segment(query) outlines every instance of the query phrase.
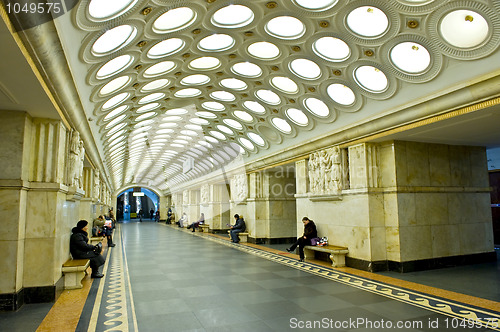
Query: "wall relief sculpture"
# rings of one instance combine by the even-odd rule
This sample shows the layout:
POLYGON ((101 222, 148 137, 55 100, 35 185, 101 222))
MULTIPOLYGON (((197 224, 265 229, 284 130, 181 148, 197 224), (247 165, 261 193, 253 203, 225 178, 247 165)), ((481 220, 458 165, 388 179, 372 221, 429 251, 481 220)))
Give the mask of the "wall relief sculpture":
POLYGON ((96 169, 95 171, 94 169, 94 183, 93 187, 94 191, 93 197, 97 199, 99 198, 100 194, 100 171, 96 169))
POLYGON ((80 139, 80 135, 77 131, 73 131, 71 135, 69 157, 69 168, 68 185, 81 189, 83 189, 83 164, 85 153, 85 149, 83 145, 83 141, 80 139))
POLYGON ((231 181, 231 191, 232 197, 234 201, 242 201, 246 199, 248 194, 248 189, 247 178, 246 174, 237 174, 239 175, 235 175, 231 181))
POLYGON ((316 152, 310 155, 308 166, 310 193, 322 195, 323 194, 340 195, 342 190, 342 178, 341 159, 340 148, 337 146, 316 152))
POLYGON ((204 204, 208 204, 209 200, 210 200, 209 195, 209 185, 207 184, 203 185, 202 185, 200 189, 201 203, 204 204))

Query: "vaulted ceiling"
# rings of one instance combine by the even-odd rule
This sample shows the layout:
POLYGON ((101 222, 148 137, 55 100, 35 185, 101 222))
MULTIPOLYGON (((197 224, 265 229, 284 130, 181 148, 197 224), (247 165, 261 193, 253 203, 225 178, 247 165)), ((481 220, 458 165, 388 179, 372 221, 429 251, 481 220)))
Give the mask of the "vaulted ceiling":
MULTIPOLYGON (((160 0, 81 0, 71 11, 54 21, 88 125, 112 185, 116 189, 133 184, 154 186, 163 190, 169 190, 239 160, 243 163, 260 159, 337 132, 393 114, 499 74, 500 14, 498 1, 397 0, 392 1, 372 0, 343 1, 327 0, 228 1, 223 0, 172 1, 160 0)), ((492 145, 500 144, 497 132, 491 128, 491 135, 478 144, 492 145)), ((413 131, 410 136, 420 136, 413 131)))

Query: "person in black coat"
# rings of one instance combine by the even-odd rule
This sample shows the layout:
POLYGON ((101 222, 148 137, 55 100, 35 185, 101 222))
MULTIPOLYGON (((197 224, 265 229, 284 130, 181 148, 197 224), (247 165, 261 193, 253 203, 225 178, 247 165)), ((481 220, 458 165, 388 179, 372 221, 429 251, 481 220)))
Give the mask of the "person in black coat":
POLYGON ((238 235, 240 233, 245 231, 246 229, 245 220, 244 222, 243 216, 240 216, 237 214, 234 215, 235 221, 236 219, 235 225, 230 226, 231 230, 230 231, 230 235, 232 242, 237 243, 239 243, 240 239, 238 235))
POLYGON ((91 278, 101 278, 105 275, 99 272, 99 267, 104 264, 105 260, 103 256, 94 252, 95 246, 88 243, 88 222, 85 220, 80 220, 77 224, 77 226, 72 229, 72 234, 70 238, 70 252, 74 260, 75 259, 90 259, 90 266, 92 270, 91 278))
POLYGON ((299 249, 299 253, 300 261, 304 261, 304 251, 303 249, 305 245, 311 245, 311 239, 317 237, 317 230, 314 222, 307 217, 303 217, 302 221, 304 225, 304 234, 300 237, 297 240, 291 247, 286 249, 289 252, 293 252, 298 245, 299 249))

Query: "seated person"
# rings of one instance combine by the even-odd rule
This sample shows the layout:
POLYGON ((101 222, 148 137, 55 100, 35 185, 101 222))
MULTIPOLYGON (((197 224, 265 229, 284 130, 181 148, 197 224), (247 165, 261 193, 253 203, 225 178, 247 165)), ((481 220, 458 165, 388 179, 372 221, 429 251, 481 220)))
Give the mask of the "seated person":
POLYGON ((92 270, 91 277, 94 278, 101 278, 105 275, 99 272, 99 267, 105 263, 104 257, 100 254, 95 253, 94 250, 96 246, 88 244, 88 222, 85 220, 80 220, 77 224, 77 226, 72 229, 72 234, 70 238, 70 252, 73 259, 90 259, 90 266, 92 270))
POLYGON ((237 214, 234 215, 235 221, 235 225, 230 226, 231 230, 230 231, 230 236, 233 243, 239 243, 240 239, 238 235, 240 233, 245 231, 246 230, 246 226, 243 218, 244 217, 237 214))
POLYGON ((192 232, 195 232, 195 228, 198 228, 200 224, 204 224, 205 219, 204 218, 204 213, 201 213, 201 215, 199 219, 195 222, 189 225, 187 228, 188 229, 192 228, 192 232))
POLYGON ((92 234, 93 237, 100 237, 104 236, 104 227, 105 221, 103 215, 100 215, 98 218, 94 219, 93 223, 92 234))
POLYGON ((314 222, 307 217, 303 217, 302 221, 304 225, 304 232, 302 236, 297 239, 297 240, 291 247, 286 249, 288 252, 292 252, 296 249, 297 245, 299 249, 299 257, 301 262, 305 261, 304 260, 304 246, 311 245, 311 239, 317 237, 317 230, 314 222))
POLYGON ((178 222, 178 226, 182 228, 184 227, 184 223, 187 223, 187 217, 186 213, 183 213, 182 217, 180 218, 178 222))

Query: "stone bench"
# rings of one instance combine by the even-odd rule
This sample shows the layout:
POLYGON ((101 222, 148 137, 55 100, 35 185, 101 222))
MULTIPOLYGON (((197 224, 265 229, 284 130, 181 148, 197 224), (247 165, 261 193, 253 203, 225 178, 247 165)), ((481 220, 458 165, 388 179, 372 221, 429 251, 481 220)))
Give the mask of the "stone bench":
MULTIPOLYGON (((249 233, 247 232, 240 232, 239 234, 240 242, 245 243, 249 242, 248 241, 248 237, 249 233)), ((227 232, 229 237, 231 238, 230 231, 229 229, 227 232)))
POLYGON ((347 247, 335 246, 336 245, 318 246, 311 246, 309 245, 304 247, 304 253, 306 259, 314 259, 314 251, 326 252, 330 254, 330 258, 332 262, 333 267, 345 267, 345 257, 349 252, 347 247))
POLYGON ((90 259, 75 259, 69 258, 62 266, 62 270, 64 277, 64 289, 79 289, 83 287, 82 283, 81 283, 86 274, 86 271, 90 263, 90 259))
POLYGON ((207 224, 200 224, 199 227, 200 232, 204 232, 208 233, 210 232, 210 228, 208 227, 211 227, 207 224))

